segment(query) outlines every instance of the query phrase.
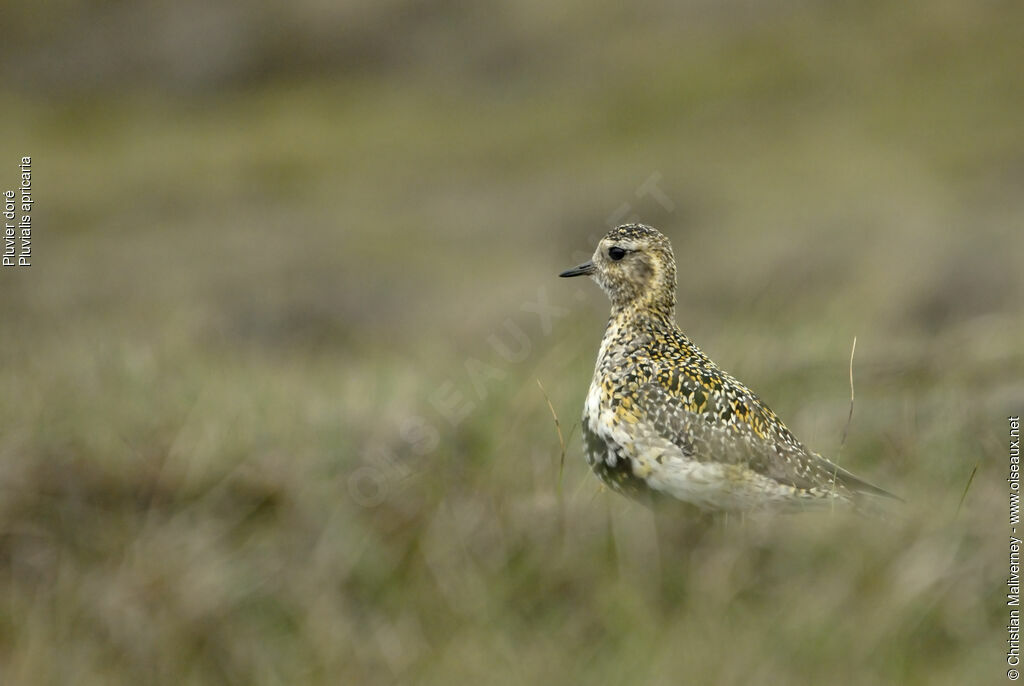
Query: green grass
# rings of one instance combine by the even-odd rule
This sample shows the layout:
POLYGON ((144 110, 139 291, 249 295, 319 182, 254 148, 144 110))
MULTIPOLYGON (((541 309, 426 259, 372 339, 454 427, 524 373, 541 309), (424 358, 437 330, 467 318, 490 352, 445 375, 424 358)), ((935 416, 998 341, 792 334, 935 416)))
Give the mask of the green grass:
POLYGON ((0 275, 0 677, 4 684, 716 683, 953 684, 996 682, 1003 671, 1006 415, 1024 408, 1023 285, 1012 231, 1022 225, 1019 12, 954 2, 916 7, 793 5, 776 16, 736 18, 711 11, 550 15, 528 3, 499 20, 465 19, 476 30, 461 47, 363 70, 281 76, 206 94, 170 95, 157 86, 51 100, 29 90, 11 95, 1 117, 0 184, 13 184, 17 156, 35 158, 35 267, 0 275), (760 393, 811 448, 835 456, 848 418, 850 341, 856 336, 856 407, 840 462, 909 502, 884 524, 846 514, 697 521, 685 510, 650 512, 599 490, 580 457, 578 420, 608 305, 595 286, 556 279, 622 204, 672 237, 680 268, 679 323, 713 358, 760 393), (673 210, 635 192, 656 171, 673 210), (489 339, 529 341, 523 359, 503 360, 489 339), (533 312, 539 297, 561 309, 548 326, 533 312), (567 440, 564 472, 558 435, 539 378, 567 440), (467 410, 454 424, 445 402, 467 410))

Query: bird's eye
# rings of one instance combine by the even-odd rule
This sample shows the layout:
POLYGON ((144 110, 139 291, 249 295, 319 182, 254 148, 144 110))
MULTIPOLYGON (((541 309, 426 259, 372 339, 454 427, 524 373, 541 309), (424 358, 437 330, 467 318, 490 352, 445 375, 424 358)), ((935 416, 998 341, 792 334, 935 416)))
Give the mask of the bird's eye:
POLYGON ((619 261, 625 256, 626 252, 624 249, 616 246, 614 246, 608 249, 608 257, 614 261, 619 261))

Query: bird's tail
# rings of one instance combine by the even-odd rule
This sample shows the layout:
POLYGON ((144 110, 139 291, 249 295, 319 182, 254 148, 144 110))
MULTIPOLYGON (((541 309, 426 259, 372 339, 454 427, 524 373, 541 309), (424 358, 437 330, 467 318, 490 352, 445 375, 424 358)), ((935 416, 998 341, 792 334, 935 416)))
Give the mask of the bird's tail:
POLYGON ((836 465, 832 464, 830 468, 834 469, 835 478, 836 482, 855 494, 893 499, 900 502, 906 502, 903 498, 870 483, 856 476, 850 472, 836 465))
POLYGON ((899 520, 900 516, 892 507, 894 503, 906 503, 903 498, 873 484, 830 462, 830 469, 834 470, 835 483, 852 494, 852 503, 856 512, 863 515, 885 519, 895 518, 899 520))

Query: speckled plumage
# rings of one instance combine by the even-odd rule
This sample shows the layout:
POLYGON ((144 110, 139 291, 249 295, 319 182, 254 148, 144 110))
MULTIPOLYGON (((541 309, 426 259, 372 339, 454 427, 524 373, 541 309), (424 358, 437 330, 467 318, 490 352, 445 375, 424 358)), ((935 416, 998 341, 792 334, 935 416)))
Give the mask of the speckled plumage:
POLYGON ((612 307, 583 412, 584 451, 588 463, 601 480, 615 490, 633 496, 665 494, 707 510, 738 511, 765 508, 789 510, 820 504, 857 501, 860 495, 889 495, 804 447, 777 415, 744 385, 721 369, 683 334, 675 322, 675 262, 669 240, 653 228, 640 224, 627 224, 610 231, 600 242, 591 261, 560 276, 590 275, 608 294, 612 307))

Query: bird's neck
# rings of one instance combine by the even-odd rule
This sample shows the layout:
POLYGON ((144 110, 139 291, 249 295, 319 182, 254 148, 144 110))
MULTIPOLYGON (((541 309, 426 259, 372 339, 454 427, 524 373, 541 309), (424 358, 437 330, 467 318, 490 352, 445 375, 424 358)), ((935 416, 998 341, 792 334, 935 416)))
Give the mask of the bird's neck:
POLYGON ((671 332, 678 329, 675 323, 673 307, 659 309, 635 306, 613 306, 604 334, 596 363, 595 378, 602 378, 607 375, 621 373, 624 359, 651 341, 672 338, 671 332))
POLYGON ((672 292, 653 292, 625 302, 617 303, 612 301, 611 321, 620 322, 647 322, 657 325, 673 326, 675 321, 675 298, 672 292))

